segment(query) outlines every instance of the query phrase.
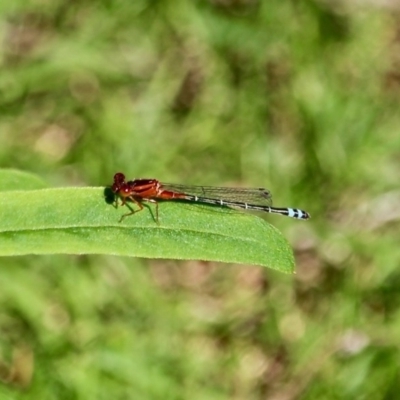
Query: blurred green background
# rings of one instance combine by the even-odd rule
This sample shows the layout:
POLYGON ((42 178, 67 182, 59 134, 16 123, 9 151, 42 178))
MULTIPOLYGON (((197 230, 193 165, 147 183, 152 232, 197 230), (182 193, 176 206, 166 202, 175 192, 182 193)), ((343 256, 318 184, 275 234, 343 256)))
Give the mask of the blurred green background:
POLYGON ((52 186, 109 185, 118 170, 130 177, 148 177, 177 183, 269 187, 277 205, 303 208, 313 215, 309 223, 276 216, 266 217, 290 240, 296 256, 296 275, 289 276, 255 266, 91 256, 14 257, 0 259, 0 398, 15 399, 387 399, 398 398, 400 391, 400 226, 400 111, 400 19, 394 2, 364 2, 252 0, 124 1, 14 0, 0 3, 0 166, 30 171, 42 176, 52 186))

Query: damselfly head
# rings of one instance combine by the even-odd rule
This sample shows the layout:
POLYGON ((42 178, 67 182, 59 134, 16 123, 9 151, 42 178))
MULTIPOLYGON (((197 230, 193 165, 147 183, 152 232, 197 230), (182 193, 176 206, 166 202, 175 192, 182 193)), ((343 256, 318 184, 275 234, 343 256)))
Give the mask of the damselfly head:
POLYGON ((114 193, 116 193, 120 192, 121 188, 125 183, 125 176, 121 173, 116 173, 114 176, 114 182, 111 188, 114 193))
POLYGON ((125 182, 125 175, 122 173, 116 173, 114 176, 114 184, 121 184, 125 182))
POLYGON ((120 187, 119 185, 114 183, 111 187, 112 192, 116 194, 117 193, 119 192, 120 187))
POLYGON ((114 193, 120 193, 125 191, 126 193, 126 187, 127 185, 125 181, 125 175, 121 173, 116 173, 114 176, 114 182, 111 188, 114 193))

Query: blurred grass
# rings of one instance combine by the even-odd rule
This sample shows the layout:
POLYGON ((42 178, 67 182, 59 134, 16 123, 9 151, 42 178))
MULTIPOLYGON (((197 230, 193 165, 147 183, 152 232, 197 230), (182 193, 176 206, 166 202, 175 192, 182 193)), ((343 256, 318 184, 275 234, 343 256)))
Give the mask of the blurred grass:
POLYGON ((9 398, 263 399, 267 398, 310 399, 395 399, 400 388, 399 365, 399 201, 400 97, 398 20, 394 4, 379 8, 378 3, 349 2, 345 7, 309 0, 291 2, 246 0, 98 2, 30 1, 1 2, 0 8, 0 166, 34 172, 55 186, 110 184, 116 170, 133 177, 149 177, 190 184, 266 186, 273 192, 276 205, 302 207, 314 216, 309 224, 272 216, 267 218, 289 237, 296 253, 297 275, 291 278, 256 267, 194 262, 165 262, 101 256, 1 258, 0 274, 0 397, 9 398))

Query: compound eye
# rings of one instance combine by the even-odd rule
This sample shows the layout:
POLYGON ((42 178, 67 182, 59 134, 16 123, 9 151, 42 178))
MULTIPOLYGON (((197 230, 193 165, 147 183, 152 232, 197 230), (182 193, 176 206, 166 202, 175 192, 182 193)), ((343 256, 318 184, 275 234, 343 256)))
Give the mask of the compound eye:
POLYGON ((118 182, 120 183, 124 182, 125 178, 125 175, 121 173, 116 173, 114 176, 114 182, 118 182))

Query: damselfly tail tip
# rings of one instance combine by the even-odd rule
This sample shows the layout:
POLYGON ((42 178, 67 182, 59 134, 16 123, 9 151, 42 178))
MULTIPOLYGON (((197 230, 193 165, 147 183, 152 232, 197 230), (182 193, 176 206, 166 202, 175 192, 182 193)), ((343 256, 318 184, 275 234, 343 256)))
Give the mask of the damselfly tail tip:
POLYGON ((288 208, 284 209, 277 209, 279 210, 281 214, 294 218, 298 219, 307 220, 311 218, 310 214, 307 212, 299 209, 291 208, 288 208))
POLYGON ((308 212, 298 209, 296 211, 295 209, 295 214, 293 216, 296 218, 304 220, 307 220, 311 218, 311 216, 308 212))

